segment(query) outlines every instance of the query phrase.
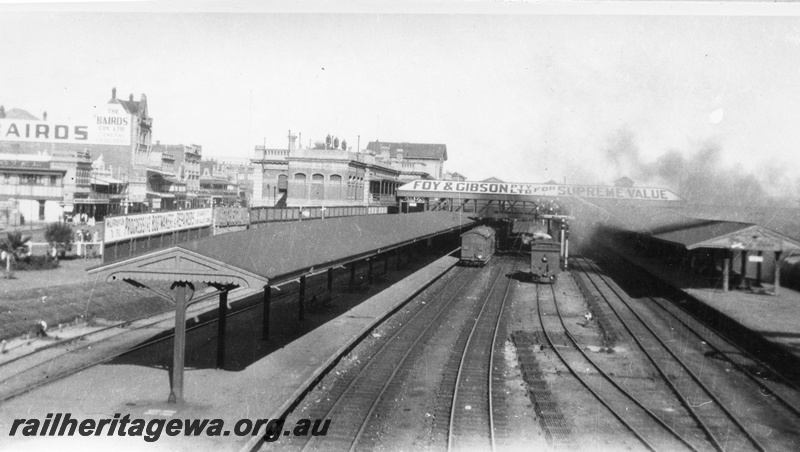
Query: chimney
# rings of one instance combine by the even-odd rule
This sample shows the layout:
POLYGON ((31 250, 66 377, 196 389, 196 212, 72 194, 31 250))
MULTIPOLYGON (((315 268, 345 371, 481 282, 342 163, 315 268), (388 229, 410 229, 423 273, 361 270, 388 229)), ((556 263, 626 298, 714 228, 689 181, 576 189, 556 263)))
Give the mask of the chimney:
POLYGON ((3 105, 0 105, 0 119, 4 118, 6 117, 5 110, 3 105))
POLYGON ((397 150, 396 148, 396 158, 397 162, 403 162, 403 160, 404 152, 402 148, 398 148, 397 150))
POLYGON ((116 87, 112 88, 112 101, 116 100, 116 88, 114 88, 116 87))
POLYGON ((134 97, 132 93, 130 94, 129 95, 129 101, 132 102, 133 102, 134 97))
POLYGON ((43 113, 43 121, 47 121, 47 113, 45 110, 43 113))
POLYGON ((289 152, 291 152, 295 150, 295 141, 297 137, 291 134, 291 130, 289 130, 289 134, 288 137, 289 141, 288 144, 288 148, 289 152))

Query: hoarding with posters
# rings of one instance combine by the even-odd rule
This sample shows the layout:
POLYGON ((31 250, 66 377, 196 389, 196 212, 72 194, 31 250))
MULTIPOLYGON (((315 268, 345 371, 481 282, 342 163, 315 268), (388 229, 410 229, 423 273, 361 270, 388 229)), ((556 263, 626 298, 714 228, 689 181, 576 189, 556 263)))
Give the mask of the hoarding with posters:
POLYGON ((212 208, 172 211, 140 214, 112 217, 107 217, 104 221, 104 243, 110 243, 133 238, 142 237, 176 231, 197 228, 212 225, 212 208))

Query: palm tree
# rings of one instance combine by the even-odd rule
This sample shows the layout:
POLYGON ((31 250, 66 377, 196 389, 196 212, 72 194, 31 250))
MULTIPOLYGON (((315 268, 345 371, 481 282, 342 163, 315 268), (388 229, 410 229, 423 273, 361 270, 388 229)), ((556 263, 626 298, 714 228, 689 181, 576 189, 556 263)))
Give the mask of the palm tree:
POLYGON ((25 257, 28 251, 26 244, 31 240, 31 236, 24 236, 19 232, 8 232, 5 239, 0 240, 0 251, 5 251, 10 256, 7 269, 8 273, 7 277, 11 279, 10 261, 16 261, 25 257))

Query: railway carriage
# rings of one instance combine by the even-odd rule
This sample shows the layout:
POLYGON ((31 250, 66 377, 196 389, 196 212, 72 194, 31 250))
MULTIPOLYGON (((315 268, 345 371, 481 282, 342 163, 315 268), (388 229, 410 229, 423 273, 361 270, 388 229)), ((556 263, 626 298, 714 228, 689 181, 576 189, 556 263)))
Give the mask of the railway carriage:
POLYGON ((554 282, 560 270, 560 261, 561 243, 554 240, 533 240, 531 243, 531 269, 532 277, 534 282, 554 282))
POLYGON ((487 226, 479 226, 461 235, 461 256, 460 263, 463 265, 470 265, 483 266, 491 259, 495 252, 495 240, 496 234, 495 230, 487 226))

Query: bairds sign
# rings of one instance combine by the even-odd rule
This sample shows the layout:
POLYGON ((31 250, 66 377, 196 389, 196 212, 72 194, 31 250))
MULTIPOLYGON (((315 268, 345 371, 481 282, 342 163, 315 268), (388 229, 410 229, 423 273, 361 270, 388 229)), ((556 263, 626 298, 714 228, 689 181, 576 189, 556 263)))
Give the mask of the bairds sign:
POLYGON ((8 119, 9 118, 0 119, 0 142, 29 142, 85 144, 126 145, 131 143, 131 128, 132 116, 126 112, 120 105, 110 104, 97 109, 92 119, 88 121, 77 123, 66 123, 32 120, 8 119))

